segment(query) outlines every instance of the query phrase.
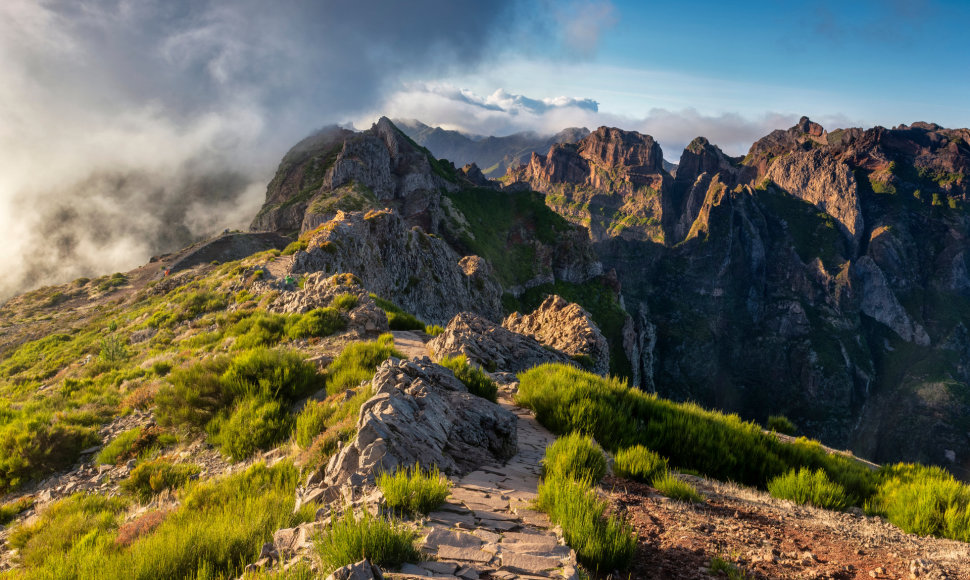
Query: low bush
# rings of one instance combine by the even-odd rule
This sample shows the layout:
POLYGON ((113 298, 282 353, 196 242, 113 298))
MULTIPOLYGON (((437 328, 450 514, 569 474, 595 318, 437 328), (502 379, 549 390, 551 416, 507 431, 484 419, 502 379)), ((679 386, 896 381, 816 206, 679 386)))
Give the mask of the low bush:
POLYGON ((547 447, 542 467, 543 477, 567 477, 571 479, 588 479, 594 483, 598 482, 605 476, 607 468, 606 458, 601 448, 589 437, 574 432, 558 439, 547 447))
POLYGON ((613 469, 616 476, 632 479, 640 482, 649 483, 656 477, 662 475, 668 471, 668 463, 665 458, 641 445, 635 445, 621 450, 616 453, 613 469))
POLYGON ((302 315, 296 315, 286 322, 286 335, 292 339, 299 339, 313 337, 325 337, 346 329, 347 323, 336 307, 314 309, 302 315))
POLYGON ((316 542, 316 550, 321 562, 322 576, 326 576, 338 568, 368 558, 373 564, 386 568, 396 568, 407 562, 416 562, 421 560, 421 556, 415 545, 417 538, 417 533, 395 522, 371 515, 365 510, 359 519, 350 510, 346 510, 341 517, 334 516, 330 525, 316 542))
POLYGON ((140 453, 154 444, 158 434, 153 430, 143 430, 140 426, 130 430, 121 433, 100 451, 96 459, 97 463, 103 465, 113 465, 137 457, 140 453))
POLYGON ((35 522, 22 525, 14 529, 8 539, 8 544, 19 551, 20 561, 28 568, 44 565, 52 554, 63 554, 73 552, 76 545, 86 541, 93 534, 103 533, 114 529, 127 506, 127 502, 121 498, 109 498, 103 495, 79 493, 53 503, 44 510, 35 522))
POLYGON ((150 500, 152 496, 168 489, 176 489, 182 486, 192 478, 200 473, 200 469, 197 465, 184 463, 178 464, 166 459, 156 459, 142 462, 133 469, 126 480, 121 482, 122 489, 144 501, 150 500))
POLYGON ((447 357, 441 360, 439 364, 453 371, 457 378, 465 384, 469 391, 473 394, 493 402, 497 402, 497 397, 498 389, 496 383, 490 378, 488 374, 478 367, 469 364, 465 355, 458 355, 451 357, 447 357))
POLYGON ((448 479, 442 475, 436 466, 429 471, 422 471, 419 464, 409 468, 399 469, 394 474, 384 473, 380 474, 377 479, 377 485, 381 490, 389 507, 398 511, 410 514, 427 514, 441 505, 449 494, 451 485, 448 479))
POLYGON ((131 521, 127 522, 120 527, 114 542, 116 546, 123 548, 129 546, 136 540, 141 537, 148 535, 160 526, 170 512, 166 510, 152 510, 131 521))
POLYGON ((302 240, 297 240, 289 244, 282 250, 281 255, 292 255, 299 251, 305 251, 308 246, 307 240, 302 240))
POLYGON ((327 370, 327 391, 331 394, 338 393, 350 388, 357 387, 361 382, 370 380, 379 365, 392 356, 401 358, 405 356, 393 348, 393 336, 389 333, 380 336, 376 341, 350 344, 341 353, 330 365, 327 370))
POLYGON ((443 333, 445 329, 439 325, 426 325, 424 330, 429 336, 436 337, 443 333))
POLYGON ((277 400, 270 398, 264 394, 247 396, 233 406, 215 417, 206 427, 211 443, 219 448, 223 454, 235 461, 240 461, 251 457, 255 452, 267 449, 288 436, 292 425, 292 419, 286 408, 277 400))
POLYGON ((520 383, 517 402, 534 410, 538 420, 556 434, 578 431, 590 435, 611 452, 640 444, 668 458, 672 464, 717 479, 734 481, 763 488, 769 480, 793 468, 806 467, 825 470, 832 480, 842 485, 853 501, 860 501, 874 493, 874 482, 867 467, 842 456, 828 454, 819 444, 802 439, 792 443, 782 442, 753 423, 742 421, 739 417, 706 410, 694 404, 674 403, 629 387, 615 377, 607 379, 566 365, 541 365, 519 375, 520 383))
POLYGON ((606 572, 626 568, 631 561, 636 547, 637 538, 633 528, 614 515, 606 516, 607 503, 598 498, 589 480, 574 480, 567 477, 551 477, 540 482, 538 489, 537 507, 549 515, 550 520, 562 527, 565 540, 575 551, 580 562, 592 570, 606 572))
POLYGON ((416 317, 406 312, 400 307, 393 303, 374 294, 369 295, 381 309, 384 310, 388 318, 389 328, 392 330, 424 330, 426 325, 416 317))
POLYGON ((767 489, 772 496, 793 501, 800 504, 807 504, 826 509, 843 510, 849 505, 844 488, 840 485, 831 481, 823 469, 813 471, 806 468, 791 470, 785 474, 772 479, 767 483, 767 489))
POLYGON ((43 413, 30 413, 22 411, 13 415, 0 429, 0 493, 7 493, 16 489, 29 480, 42 478, 53 472, 66 468, 76 462, 82 450, 101 442, 94 428, 69 424, 43 413))
POLYGON ((694 486, 687 482, 681 480, 669 472, 657 476, 652 480, 651 484, 659 492, 665 496, 678 501, 689 503, 703 503, 704 499, 694 486))
POLYGON ((341 293, 334 297, 330 305, 331 308, 346 312, 351 310, 357 306, 359 301, 358 297, 356 295, 348 293, 341 293))
POLYGON ((0 526, 5 526, 21 513, 34 506, 35 501, 32 496, 24 496, 12 501, 0 505, 0 526))
POLYGON ((250 349, 263 346, 272 346, 276 344, 283 338, 286 329, 287 317, 282 315, 258 310, 249 313, 236 322, 226 330, 227 335, 236 337, 235 348, 242 349, 250 349))
POLYGON ((714 556, 708 567, 711 574, 717 576, 724 575, 729 580, 748 580, 754 578, 748 572, 731 562, 719 556, 714 556))
POLYGON ((782 434, 793 435, 796 431, 796 427, 793 422, 783 415, 772 415, 768 417, 766 426, 768 430, 774 431, 782 434))
POLYGON ((309 448, 318 435, 326 430, 326 421, 334 413, 334 409, 331 405, 321 402, 313 401, 309 401, 297 416, 295 428, 295 436, 297 444, 302 448, 309 448))
POLYGON ((33 550, 29 544, 24 550, 41 556, 25 563, 23 575, 30 578, 234 578, 241 575, 246 564, 256 560, 263 544, 271 540, 276 529, 292 527, 307 520, 305 512, 293 513, 294 493, 299 474, 291 463, 281 462, 270 468, 260 463, 241 473, 192 486, 178 509, 169 513, 151 532, 135 538, 126 547, 117 543, 119 514, 126 508, 122 499, 108 499, 98 496, 82 496, 88 509, 79 517, 68 521, 62 516, 41 520, 35 532, 25 538, 39 549, 33 550))
POLYGON ((272 397, 292 403, 322 387, 322 381, 314 365, 306 361, 298 351, 279 349, 258 348, 235 356, 227 366, 221 378, 222 383, 238 396, 264 392, 270 393, 272 397))
POLYGON ((970 487, 958 481, 942 468, 910 464, 897 464, 880 468, 879 477, 883 480, 877 492, 866 507, 868 512, 883 516, 908 533, 940 536, 966 542, 970 541, 970 487))
POLYGON ((225 391, 221 377, 228 367, 231 359, 225 356, 204 360, 190 366, 176 369, 170 373, 167 383, 160 388, 155 396, 155 416, 159 426, 193 430, 200 430, 223 408, 231 402, 231 395, 225 391))

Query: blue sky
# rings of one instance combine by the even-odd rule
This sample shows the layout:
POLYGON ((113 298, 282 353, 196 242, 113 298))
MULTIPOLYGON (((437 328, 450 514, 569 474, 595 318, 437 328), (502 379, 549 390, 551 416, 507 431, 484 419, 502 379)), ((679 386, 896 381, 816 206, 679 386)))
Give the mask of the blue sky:
POLYGON ((496 90, 537 99, 564 97, 596 101, 599 115, 585 113, 530 116, 509 111, 504 123, 495 115, 487 122, 441 105, 435 112, 419 89, 411 100, 423 101, 419 107, 402 100, 386 108, 401 109, 398 116, 408 116, 409 105, 426 121, 478 132, 507 133, 521 127, 550 131, 558 121, 602 122, 657 132, 668 157, 675 157, 690 134, 670 128, 680 115, 683 126, 705 128, 738 154, 757 136, 805 114, 828 125, 892 126, 920 120, 961 127, 970 125, 970 110, 965 105, 970 84, 970 50, 965 30, 970 18, 970 2, 929 0, 768 2, 596 2, 580 0, 546 5, 558 27, 518 25, 502 39, 502 46, 479 66, 460 72, 422 80, 453 88, 470 90, 484 100, 496 90), (668 117, 665 123, 649 122, 659 112, 668 117), (738 121, 746 121, 748 130, 738 131, 738 121))

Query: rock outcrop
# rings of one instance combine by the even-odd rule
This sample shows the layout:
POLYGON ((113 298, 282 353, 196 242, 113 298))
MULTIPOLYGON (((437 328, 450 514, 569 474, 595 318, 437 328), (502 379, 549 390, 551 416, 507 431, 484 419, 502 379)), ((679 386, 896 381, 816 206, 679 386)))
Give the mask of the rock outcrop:
POLYGON ((333 488, 362 485, 381 472, 392 472, 400 466, 409 466, 419 463, 426 466, 437 465, 445 474, 456 475, 467 473, 482 465, 499 463, 512 457, 517 451, 516 418, 514 414, 493 403, 469 393, 464 384, 449 370, 429 361, 402 361, 391 359, 380 366, 371 382, 375 395, 362 406, 356 428, 357 436, 332 458, 325 470, 323 482, 333 488))
POLYGON ((664 195, 672 179, 664 169, 661 148, 652 137, 635 132, 601 127, 575 144, 559 144, 552 146, 544 157, 533 153, 527 165, 509 169, 504 180, 512 187, 523 185, 546 194, 546 204, 568 219, 587 227, 594 241, 618 236, 630 239, 662 241, 664 236, 661 226, 664 210, 664 195))
POLYGON ((329 276, 321 272, 315 272, 306 276, 301 287, 281 291, 277 297, 269 306, 269 310, 286 313, 304 313, 317 308, 331 307, 335 298, 342 295, 353 295, 357 301, 356 305, 345 313, 349 329, 354 330, 359 334, 384 332, 388 330, 388 320, 384 311, 378 307, 367 291, 356 283, 353 275, 339 274, 329 276))
POLYGON ((386 118, 382 117, 371 129, 358 133, 336 128, 326 129, 302 141, 285 156, 267 190, 266 202, 250 227, 254 230, 290 231, 315 227, 339 211, 392 205, 414 224, 421 224, 427 229, 437 209, 441 190, 456 190, 455 176, 445 177, 440 163, 411 141, 386 118))
POLYGON ((834 218, 852 243, 853 248, 857 248, 864 229, 862 211, 855 178, 847 165, 817 149, 809 151, 796 151, 777 159, 768 170, 766 177, 786 192, 813 205, 834 218))
POLYGON ((486 261, 472 257, 461 257, 444 241, 428 234, 417 227, 410 228, 395 210, 374 211, 366 212, 340 212, 309 237, 307 251, 296 252, 292 268, 294 274, 319 272, 355 274, 362 285, 383 298, 390 300, 428 323, 443 324, 458 312, 472 310, 490 318, 501 317, 500 288, 492 276, 486 261))
POLYGON ((510 315, 503 321, 502 326, 507 329, 520 334, 532 337, 544 345, 554 348, 575 358, 587 357, 589 361, 589 370, 604 376, 609 372, 609 346, 601 331, 591 319, 590 315, 578 304, 568 302, 557 295, 549 295, 533 313, 523 315, 516 312, 510 315))
POLYGON ((470 362, 490 371, 501 370, 514 373, 520 372, 541 364, 553 362, 576 364, 568 355, 551 347, 545 347, 532 337, 508 330, 481 317, 471 313, 463 312, 454 317, 448 324, 443 333, 428 343, 428 347, 433 353, 436 360, 452 356, 465 355, 470 362))

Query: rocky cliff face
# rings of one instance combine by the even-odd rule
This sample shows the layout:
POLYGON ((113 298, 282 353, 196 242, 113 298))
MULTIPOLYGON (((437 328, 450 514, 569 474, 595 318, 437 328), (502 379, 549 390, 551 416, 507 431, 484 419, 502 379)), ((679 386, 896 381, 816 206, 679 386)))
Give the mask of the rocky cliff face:
POLYGON ((534 153, 526 165, 509 170, 503 180, 509 187, 526 187, 545 193, 547 205, 571 221, 587 227, 593 241, 616 237, 661 241, 665 238, 661 225, 665 209, 665 194, 673 178, 664 170, 661 147, 648 135, 611 128, 601 127, 575 144, 558 144, 551 147, 545 157, 534 153))
POLYGON ((284 157, 274 178, 268 186, 266 202, 250 227, 254 230, 291 231, 312 229, 335 215, 336 211, 393 206, 412 222, 428 224, 437 207, 439 190, 457 190, 456 177, 447 173, 449 169, 411 141, 386 118, 382 117, 370 130, 359 133, 337 128, 324 130, 302 141, 284 157))
POLYGON ((467 309, 497 320, 501 315, 500 290, 486 261, 458 255, 445 241, 428 234, 417 227, 410 228, 394 209, 368 212, 340 212, 308 238, 308 248, 295 254, 292 271, 297 274, 318 272, 355 274, 363 286, 396 304, 429 323, 444 324, 456 313, 467 309))

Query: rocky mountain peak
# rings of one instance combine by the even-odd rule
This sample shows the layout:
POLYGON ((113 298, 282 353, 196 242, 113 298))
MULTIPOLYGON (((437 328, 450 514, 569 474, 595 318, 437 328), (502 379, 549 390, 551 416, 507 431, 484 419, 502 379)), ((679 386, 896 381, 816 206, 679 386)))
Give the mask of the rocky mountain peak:
POLYGON ((626 168, 639 174, 658 173, 663 172, 663 163, 662 151, 659 145, 651 136, 632 131, 628 131, 602 126, 579 142, 578 155, 599 166, 617 168, 626 168))

